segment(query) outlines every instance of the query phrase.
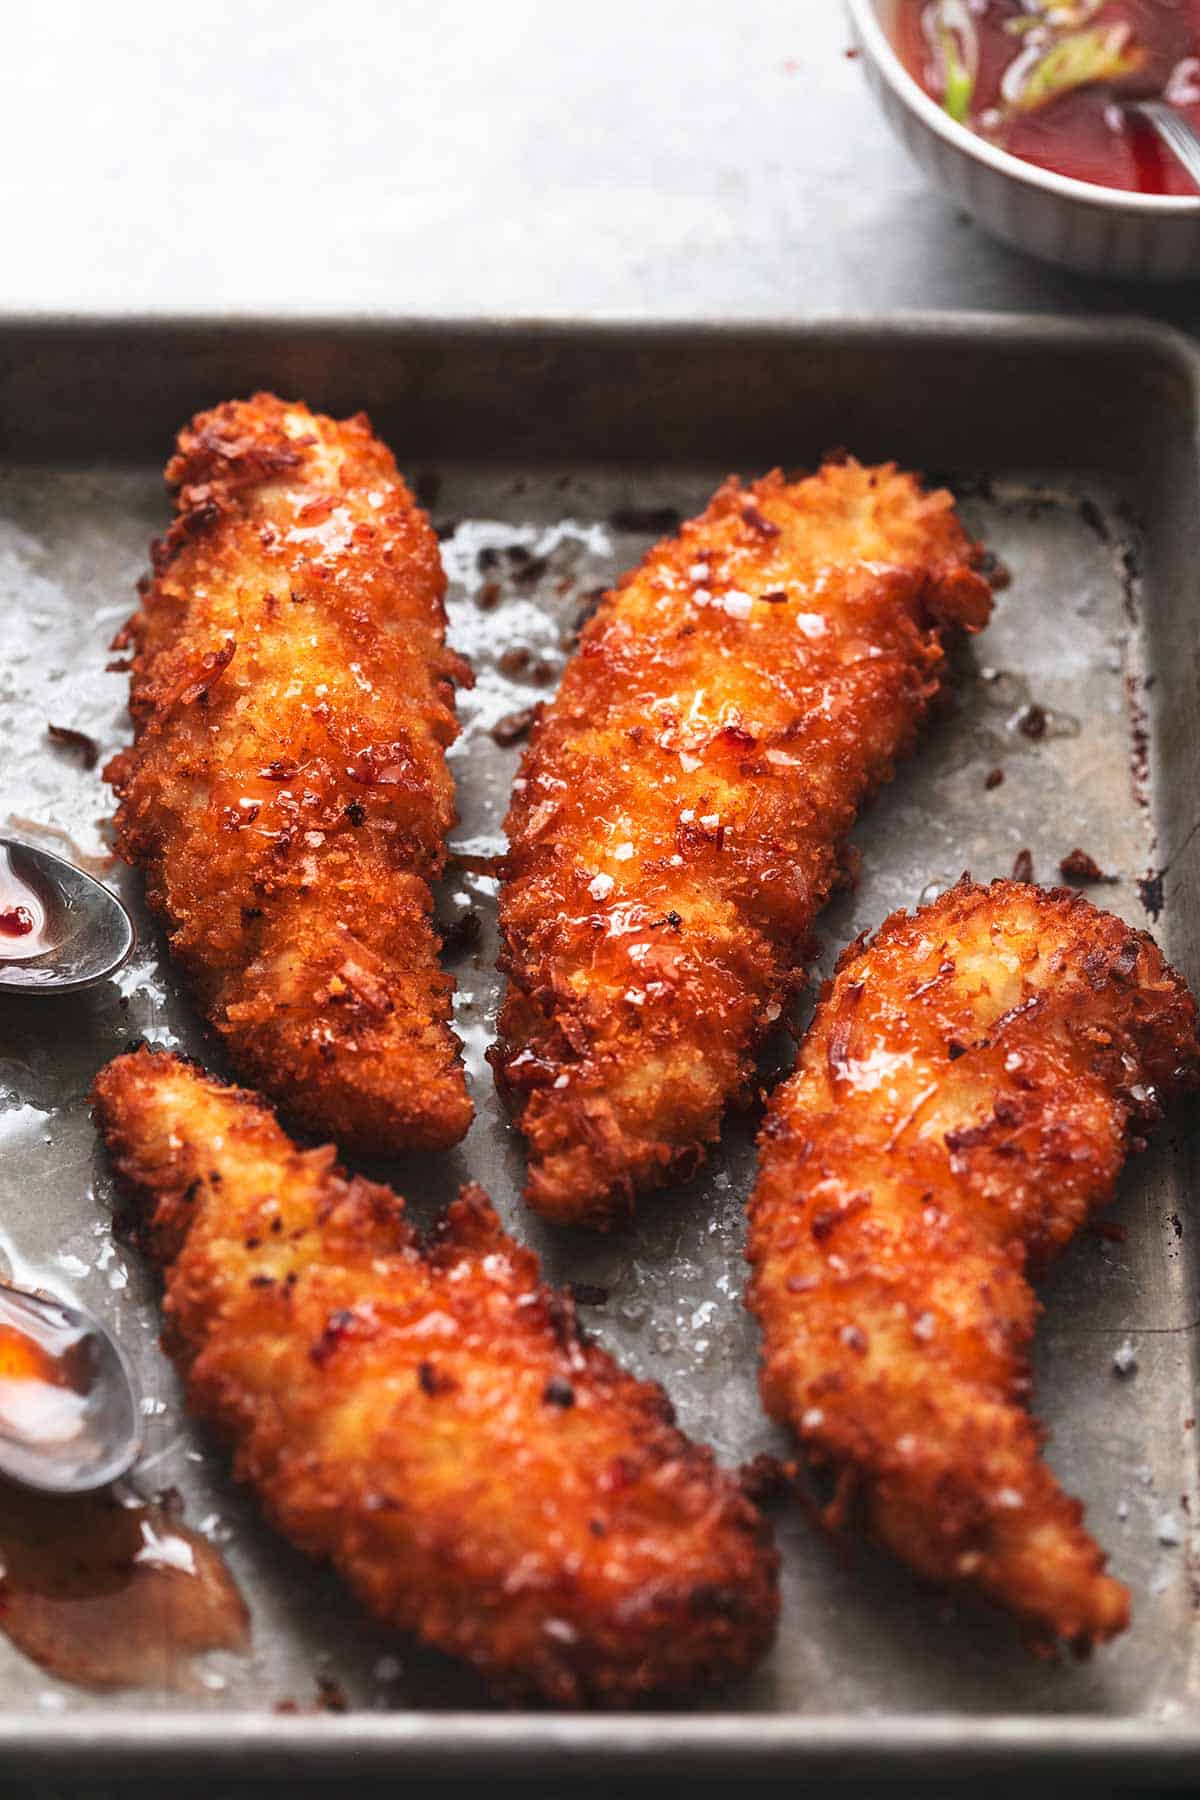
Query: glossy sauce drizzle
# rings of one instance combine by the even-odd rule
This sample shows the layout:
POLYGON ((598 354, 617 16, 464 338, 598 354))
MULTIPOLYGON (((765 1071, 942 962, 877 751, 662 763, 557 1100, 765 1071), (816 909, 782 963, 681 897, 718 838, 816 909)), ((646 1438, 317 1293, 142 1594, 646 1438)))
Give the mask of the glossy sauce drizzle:
POLYGON ((111 1490, 80 1497, 52 1498, 0 1484, 0 1628, 20 1651, 56 1678, 97 1690, 137 1686, 196 1691, 200 1684, 191 1659, 211 1650, 245 1651, 249 1636, 249 1612, 221 1555, 206 1539, 179 1523, 174 1508, 111 1490))

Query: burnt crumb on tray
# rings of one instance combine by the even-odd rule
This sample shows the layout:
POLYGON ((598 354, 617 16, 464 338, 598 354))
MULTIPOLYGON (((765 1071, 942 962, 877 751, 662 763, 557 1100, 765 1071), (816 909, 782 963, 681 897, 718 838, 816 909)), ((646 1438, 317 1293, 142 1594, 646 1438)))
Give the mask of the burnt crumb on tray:
POLYGON ((979 572, 988 582, 994 594, 1003 591, 1011 585, 1012 575, 1008 567, 996 553, 986 548, 982 553, 976 566, 979 572))
POLYGON ((738 1482, 748 1499, 760 1506, 783 1497, 792 1489, 796 1479, 796 1464, 784 1461, 771 1452, 762 1452, 740 1465, 737 1471, 738 1482))
POLYGON ((987 774, 984 781, 985 789, 989 791, 996 789, 1005 781, 1004 771, 999 767, 993 767, 987 774))
POLYGON ((1137 881, 1139 897, 1143 906, 1153 921, 1157 921, 1162 912, 1164 904, 1164 888, 1165 870, 1150 871, 1137 881))
POLYGON ((1022 713, 1017 722, 1019 730, 1032 741, 1037 742, 1045 737, 1049 721, 1046 709, 1036 702, 1030 704, 1022 713))
POLYGON ((583 1306, 602 1307, 606 1305, 610 1296, 608 1288, 601 1285, 578 1281, 574 1281, 568 1284, 570 1294, 575 1303, 583 1306))
POLYGON ((441 939, 443 954, 453 957, 467 953, 479 945, 482 935, 482 919, 478 910, 471 906, 452 919, 437 921, 437 929, 441 939))
POLYGON ((1035 880, 1032 856, 1030 849, 1026 847, 1019 850, 1014 860, 1012 868, 1012 879, 1017 882, 1031 883, 1035 880))
POLYGON ((1061 876, 1068 882, 1083 885, 1094 884, 1112 881, 1115 877, 1106 875, 1094 858, 1082 848, 1076 847, 1061 859, 1059 866, 1061 876))
POLYGON ((526 646, 513 646, 501 653, 497 660, 497 666, 501 673, 514 679, 519 679, 538 686, 548 685, 553 678, 554 672, 550 665, 535 657, 531 649, 526 646))
POLYGON ((78 729, 49 723, 45 732, 51 742, 78 755, 83 767, 90 772, 99 762, 100 748, 94 737, 78 729))
POLYGON ((506 715, 497 721, 491 729, 491 737, 500 747, 509 747, 519 742, 527 736, 539 712, 539 706, 531 706, 506 715))

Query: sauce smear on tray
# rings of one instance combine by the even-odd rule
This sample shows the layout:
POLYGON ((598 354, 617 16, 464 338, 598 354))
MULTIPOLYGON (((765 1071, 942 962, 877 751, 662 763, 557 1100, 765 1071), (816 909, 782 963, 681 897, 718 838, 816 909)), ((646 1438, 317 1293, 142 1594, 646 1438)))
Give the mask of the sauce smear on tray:
POLYGON ((188 1690, 199 1687, 191 1658, 213 1649, 244 1650, 248 1640, 248 1610, 220 1554, 206 1539, 177 1522, 170 1508, 111 1491, 62 1499, 30 1493, 0 1482, 0 1628, 21 1652, 58 1679, 97 1690, 139 1686, 188 1690))
POLYGON ((1130 192, 1194 195, 1196 186, 1146 122, 1126 112, 1124 103, 1139 99, 1164 99, 1200 130, 1200 0, 901 0, 896 12, 896 42, 905 66, 952 117, 1005 150, 1043 168, 1077 180, 1130 192))

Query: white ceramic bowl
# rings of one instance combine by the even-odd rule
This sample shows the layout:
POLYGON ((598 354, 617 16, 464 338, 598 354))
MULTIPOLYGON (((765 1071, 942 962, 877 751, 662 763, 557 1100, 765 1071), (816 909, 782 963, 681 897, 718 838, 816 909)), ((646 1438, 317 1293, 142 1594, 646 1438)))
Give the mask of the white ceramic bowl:
POLYGON ((888 35, 897 0, 847 0, 849 14, 870 83, 889 121, 919 164, 987 229, 1000 238, 1045 259, 1088 274, 1163 280, 1200 279, 1200 197, 1132 194, 1070 179, 1044 170, 1002 151, 948 117, 903 66, 888 35))

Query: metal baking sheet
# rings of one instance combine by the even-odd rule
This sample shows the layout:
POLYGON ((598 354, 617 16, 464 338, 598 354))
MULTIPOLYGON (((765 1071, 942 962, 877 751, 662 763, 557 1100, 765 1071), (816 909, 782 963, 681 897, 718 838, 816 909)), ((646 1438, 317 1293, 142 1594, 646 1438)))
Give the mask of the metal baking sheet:
MULTIPOLYGON (((726 472, 812 464, 831 446, 899 460, 957 482, 967 520, 1012 574, 987 634, 958 656, 957 704, 857 828, 863 876, 822 918, 823 970, 854 934, 958 877, 1007 873, 1025 848, 1043 880, 1078 846, 1114 878, 1093 897, 1155 933, 1194 984, 1200 977, 1197 672, 1200 667, 1200 364, 1188 344, 1156 328, 974 317, 803 327, 297 325, 10 321, 0 334, 0 827, 90 862, 106 855, 107 789, 45 733, 51 722, 90 733, 107 753, 127 740, 126 679, 103 665, 166 509, 160 473, 175 428, 195 407, 266 385, 338 413, 365 406, 432 508, 451 581, 451 639, 477 670, 454 753, 464 851, 495 851, 518 750, 498 747, 491 727, 551 692, 589 595, 635 561, 670 513, 689 516, 726 472)), ((225 1455, 190 1426, 160 1348, 154 1284, 110 1229, 111 1185, 85 1109, 94 1070, 131 1038, 144 1037, 217 1061, 139 905, 137 879, 114 867, 106 874, 138 911, 142 948, 113 986, 74 1000, 5 1003, 0 1012, 0 1249, 15 1271, 80 1296, 113 1324, 136 1361, 145 1412, 144 1488, 174 1488, 230 1561, 254 1616, 251 1654, 209 1658, 197 1693, 91 1695, 50 1680, 0 1638, 0 1742, 13 1769, 71 1769, 85 1743, 94 1770, 174 1779, 200 1765, 262 1780, 334 1772, 694 1769, 883 1775, 1062 1766, 1183 1776, 1200 1744, 1197 1599, 1195 1131, 1178 1114, 1128 1173, 1113 1217, 1125 1240, 1085 1234, 1046 1288, 1035 1388, 1054 1463, 1134 1596, 1133 1630, 1089 1663, 1031 1661, 1005 1623, 958 1610, 867 1549, 835 1557, 793 1506, 776 1512, 785 1570, 778 1647, 754 1677, 700 1704, 613 1719, 495 1711, 469 1675, 374 1628, 335 1582, 277 1541, 229 1478, 225 1455), (340 1684, 350 1711, 334 1717, 314 1707, 318 1676, 340 1684), (1122 1377, 1112 1359, 1128 1343, 1137 1368, 1122 1377)), ((643 1208, 636 1231, 607 1241, 549 1229, 519 1208, 522 1156, 482 1060, 497 1010, 493 881, 458 868, 444 882, 442 916, 474 907, 485 920, 481 945, 452 961, 478 1119, 457 1151, 375 1166, 426 1221, 467 1176, 480 1179, 553 1276, 606 1290, 585 1321, 631 1367, 665 1382, 685 1426, 732 1463, 782 1445, 756 1402, 754 1326, 742 1308, 742 1209, 751 1177, 753 1119, 735 1121, 703 1174, 643 1208)))

